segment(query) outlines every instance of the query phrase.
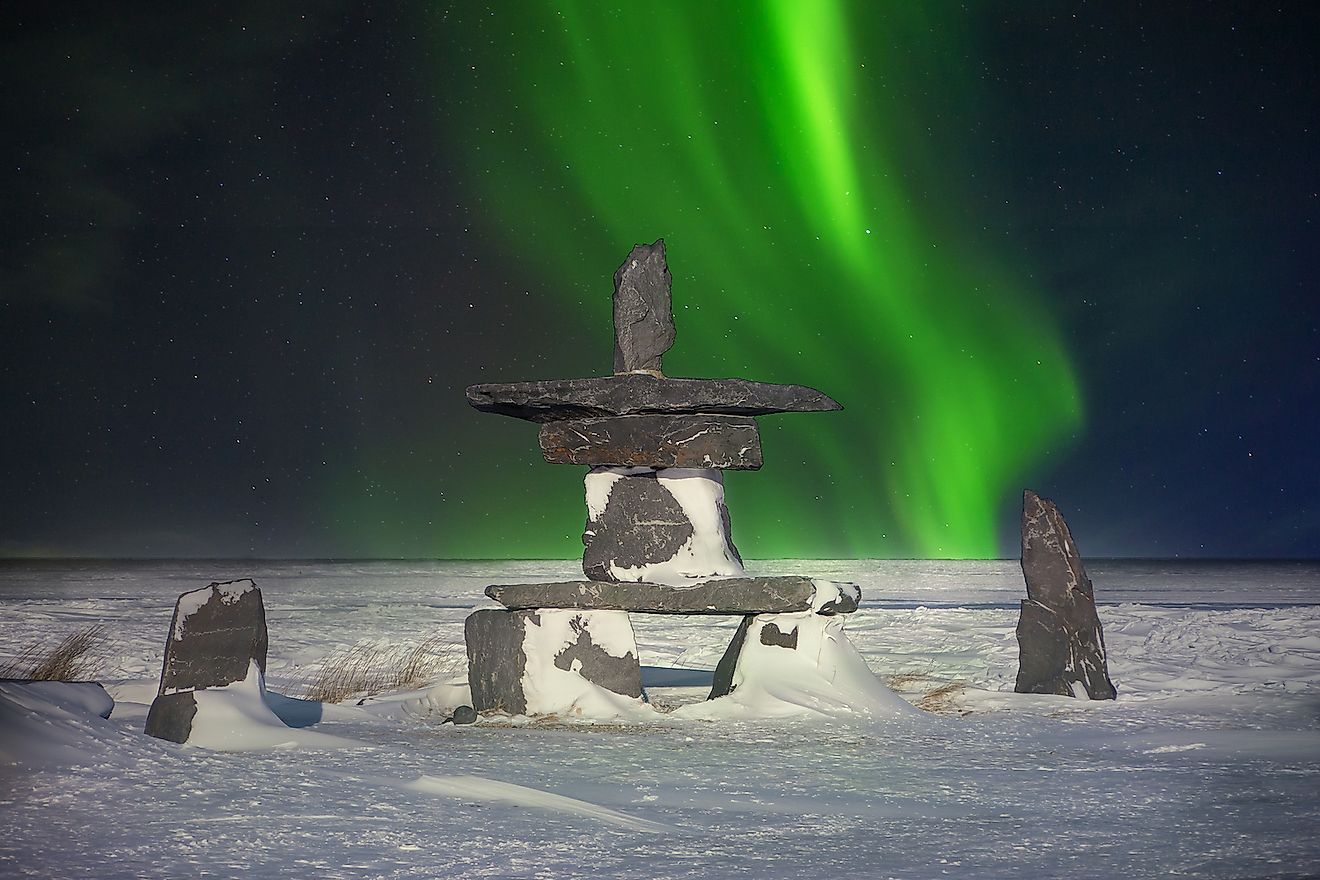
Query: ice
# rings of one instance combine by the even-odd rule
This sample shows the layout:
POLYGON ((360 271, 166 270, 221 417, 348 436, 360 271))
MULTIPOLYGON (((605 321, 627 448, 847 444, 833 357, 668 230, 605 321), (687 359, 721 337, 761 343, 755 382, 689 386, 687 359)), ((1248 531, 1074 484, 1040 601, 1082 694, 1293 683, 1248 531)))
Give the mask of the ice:
POLYGON ((447 680, 393 700, 324 707, 321 721, 277 736, 319 733, 369 744, 370 749, 264 749, 227 753, 153 740, 141 734, 145 705, 155 694, 172 607, 178 594, 215 581, 251 576, 263 589, 271 637, 266 680, 270 690, 295 696, 322 658, 362 639, 409 643, 435 638, 463 652, 463 620, 488 584, 574 579, 578 561, 334 563, 240 561, 0 564, 1 655, 101 622, 113 641, 102 678, 117 703, 109 721, 71 705, 19 703, 0 686, 0 875, 64 877, 252 876, 788 878, 805 877, 1296 877, 1320 875, 1320 642, 1320 566, 1312 563, 1198 563, 1088 560, 1119 699, 1099 702, 1015 694, 1017 604, 1025 593, 1016 561, 748 561, 750 574, 795 574, 861 585, 865 602, 844 630, 864 663, 907 702, 936 707, 940 715, 808 710, 784 717, 696 719, 712 670, 737 625, 736 619, 632 615, 641 663, 670 672, 671 687, 652 687, 649 721, 621 724, 555 722, 440 724, 463 689, 447 680), (605 819, 606 812, 675 829, 663 835, 605 819))

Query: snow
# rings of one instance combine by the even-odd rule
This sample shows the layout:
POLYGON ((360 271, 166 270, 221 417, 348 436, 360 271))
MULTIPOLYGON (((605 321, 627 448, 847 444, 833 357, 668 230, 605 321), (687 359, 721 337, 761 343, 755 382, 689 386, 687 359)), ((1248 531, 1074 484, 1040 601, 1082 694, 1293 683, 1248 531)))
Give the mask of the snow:
POLYGON ((262 673, 255 661, 250 661, 247 679, 224 687, 193 690, 197 707, 187 745, 227 752, 279 748, 345 748, 360 747, 366 744, 318 731, 291 728, 268 706, 262 673))
MULTIPOLYGON (((1016 563, 817 561, 750 562, 751 574, 797 574, 862 585, 864 603, 844 630, 860 658, 907 701, 938 707, 941 714, 806 711, 779 718, 692 719, 738 620, 633 615, 632 624, 643 665, 668 670, 674 686, 649 688, 655 711, 647 723, 440 724, 464 689, 448 679, 396 699, 322 708, 320 722, 276 736, 321 733, 366 744, 371 748, 272 748, 227 753, 158 741, 139 733, 159 675, 171 610, 179 593, 221 579, 250 576, 262 588, 270 631, 268 688, 291 695, 318 660, 361 639, 411 644, 436 636, 462 652, 462 621, 489 583, 573 579, 578 562, 420 563, 6 563, 0 567, 1 655, 100 621, 115 642, 103 680, 117 703, 108 721, 79 704, 0 687, 0 876, 73 877, 277 876, 356 877, 922 877, 1308 876, 1320 871, 1320 564, 1086 562, 1096 589, 1118 701, 1014 694, 1017 603, 1025 593, 1016 563)), ((266 706, 307 709, 268 692, 266 706)))
POLYGON ((244 594, 256 588, 255 583, 250 579, 245 579, 213 584, 207 587, 186 592, 178 597, 171 638, 180 642, 184 636, 184 627, 186 619, 210 601, 213 595, 218 595, 222 604, 231 605, 239 601, 244 594))

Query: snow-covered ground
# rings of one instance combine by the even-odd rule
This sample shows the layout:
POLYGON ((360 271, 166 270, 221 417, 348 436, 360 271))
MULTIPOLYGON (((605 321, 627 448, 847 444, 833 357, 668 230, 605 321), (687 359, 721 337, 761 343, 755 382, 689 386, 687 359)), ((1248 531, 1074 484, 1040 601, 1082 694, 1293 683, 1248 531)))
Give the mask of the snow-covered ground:
MULTIPOLYGON (((869 665, 909 699, 938 712, 884 720, 828 716, 709 722, 664 715, 642 724, 442 725, 420 705, 407 712, 330 707, 296 747, 224 753, 153 740, 138 733, 158 679, 173 603, 179 593, 216 581, 252 576, 263 590, 270 632, 268 688, 296 696, 321 658, 355 644, 408 645, 432 639, 462 654, 462 622, 489 583, 574 577, 575 563, 332 563, 328 562, 0 563, 0 658, 98 622, 108 629, 106 686, 118 702, 109 721, 67 707, 36 714, 0 691, 0 876, 619 877, 1295 877, 1320 875, 1320 564, 1091 562, 1118 700, 1107 704, 1014 694, 1016 602, 1024 593, 1016 562, 749 562, 749 573, 806 574, 861 584, 865 601, 846 631, 869 665)), ((654 703, 669 707, 700 699, 737 620, 635 616, 636 637, 654 703)))

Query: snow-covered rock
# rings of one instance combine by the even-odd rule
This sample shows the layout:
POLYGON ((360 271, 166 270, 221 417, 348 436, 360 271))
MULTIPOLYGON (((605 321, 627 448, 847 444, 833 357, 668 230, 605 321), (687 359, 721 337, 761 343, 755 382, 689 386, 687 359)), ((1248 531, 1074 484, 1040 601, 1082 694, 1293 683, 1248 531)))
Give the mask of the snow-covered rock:
POLYGON ((742 561, 732 541, 721 471, 703 468, 622 468, 598 467, 589 472, 585 480, 588 520, 584 534, 583 570, 591 580, 644 582, 679 585, 705 578, 743 575, 742 561))
POLYGON ((511 715, 556 715, 600 719, 626 718, 650 713, 642 699, 640 671, 632 625, 626 612, 563 610, 515 611, 482 608, 469 616, 465 626, 472 705, 481 714, 504 712, 511 715))
POLYGON ((223 686, 246 679, 250 662, 254 662, 264 671, 266 666, 268 637, 261 592, 251 579, 211 584, 205 588, 184 593, 177 600, 166 646, 159 693, 166 694, 195 688, 223 686))
POLYGON ((825 616, 815 611, 747 616, 720 664, 710 701, 678 708, 674 715, 693 718, 768 717, 816 713, 828 715, 858 715, 881 717, 915 714, 919 712, 877 678, 844 634, 844 615, 825 616))

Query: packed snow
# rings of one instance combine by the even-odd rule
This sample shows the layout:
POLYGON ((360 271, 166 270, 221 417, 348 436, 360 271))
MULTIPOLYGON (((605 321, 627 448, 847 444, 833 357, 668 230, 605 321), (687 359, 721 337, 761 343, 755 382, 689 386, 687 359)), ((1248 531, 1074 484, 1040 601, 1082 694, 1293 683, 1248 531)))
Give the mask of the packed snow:
POLYGON ((114 639, 100 679, 117 702, 107 721, 90 691, 0 683, 0 876, 65 877, 263 876, 370 877, 1112 877, 1116 876, 1297 877, 1320 871, 1320 564, 1089 562, 1119 699, 1099 702, 1014 694, 1017 603, 1025 593, 1016 563, 832 561, 749 562, 750 574, 797 574, 862 585, 863 605, 853 616, 812 619, 819 632, 798 631, 828 658, 831 621, 839 621, 865 670, 844 664, 834 682, 863 681, 872 670, 890 690, 853 694, 848 706, 815 705, 788 686, 802 671, 767 667, 723 701, 703 702, 714 669, 738 623, 737 618, 631 616, 649 697, 648 720, 609 725, 523 719, 458 726, 445 721, 462 697, 463 620, 489 583, 572 579, 577 562, 441 563, 4 563, 0 568, 1 656, 100 622, 114 639), (158 679, 174 601, 182 591, 248 576, 262 589, 271 639, 266 676, 207 692, 198 705, 204 728, 232 725, 250 737, 237 752, 233 738, 180 746, 140 734, 158 679), (450 645, 460 667, 418 690, 329 705, 294 701, 325 657, 355 644, 413 645, 431 639, 450 645), (752 710, 735 712, 742 689, 771 693, 752 710), (808 709, 770 718, 771 705, 808 709))

